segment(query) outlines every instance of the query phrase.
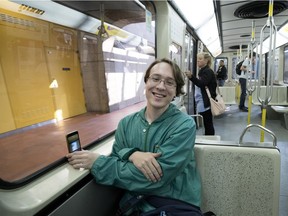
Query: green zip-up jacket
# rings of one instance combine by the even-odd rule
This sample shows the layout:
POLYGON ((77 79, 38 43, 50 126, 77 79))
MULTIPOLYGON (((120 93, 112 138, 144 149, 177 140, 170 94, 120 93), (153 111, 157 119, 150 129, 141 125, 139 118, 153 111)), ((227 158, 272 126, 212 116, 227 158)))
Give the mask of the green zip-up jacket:
MULTIPOLYGON (((127 192, 121 201, 126 200, 134 194, 149 194, 179 199, 195 205, 200 206, 201 197, 201 183, 199 174, 196 167, 193 147, 194 148, 196 132, 196 128, 194 120, 188 115, 180 111, 174 104, 170 104, 168 108, 160 117, 150 124, 145 119, 145 108, 122 119, 119 124, 115 134, 115 140, 112 151, 111 156, 100 156, 94 163, 91 169, 92 174, 98 183, 106 185, 112 185, 127 190, 127 192), (147 152, 161 152, 162 154, 157 160, 162 169, 163 175, 160 181, 155 183, 148 181, 142 172, 137 169, 132 162, 129 162, 128 157, 136 150, 147 152)), ((146 205, 143 210, 144 212, 148 210, 146 205)))

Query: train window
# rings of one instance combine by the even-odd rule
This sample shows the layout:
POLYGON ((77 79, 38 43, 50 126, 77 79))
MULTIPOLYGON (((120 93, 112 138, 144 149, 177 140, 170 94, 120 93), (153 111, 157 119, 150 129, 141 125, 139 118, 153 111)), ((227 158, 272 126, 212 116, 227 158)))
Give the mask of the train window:
MULTIPOLYGON (((44 5, 35 1, 29 1, 24 5, 17 2, 5 1, 1 3, 0 14, 0 96, 1 102, 0 123, 0 164, 0 180, 11 182, 29 181, 29 177, 40 174, 42 170, 58 164, 64 157, 67 152, 65 140, 65 133, 70 131, 62 125, 63 120, 77 116, 92 113, 107 113, 145 100, 143 76, 148 65, 155 60, 155 51, 156 43, 155 36, 156 14, 153 4, 147 1, 124 1, 120 4, 116 1, 88 1, 84 4, 78 1, 48 1, 44 5), (27 135, 24 140, 18 139, 17 135, 39 128, 37 136, 27 135), (42 130, 43 126, 60 126, 61 131, 42 130), (46 11, 38 10, 38 6, 42 8, 48 6, 46 11)), ((93 142, 82 143, 84 148, 93 142)))
POLYGON ((214 70, 215 73, 218 69, 220 60, 223 60, 224 62, 225 67, 228 68, 228 59, 226 56, 225 58, 221 57, 218 57, 216 59, 215 57, 214 70))
POLYGON ((194 66, 194 57, 193 53, 194 49, 194 45, 195 41, 191 35, 187 32, 186 31, 185 37, 185 41, 184 54, 185 52, 184 61, 184 69, 187 70, 192 70, 194 66))
POLYGON ((238 63, 239 59, 236 57, 232 57, 232 79, 236 79, 237 78, 236 69, 235 71, 236 66, 238 63))
POLYGON ((284 69, 283 78, 283 82, 286 84, 288 84, 288 47, 287 45, 284 49, 284 69))
POLYGON ((182 47, 175 43, 173 41, 169 47, 170 59, 171 59, 177 63, 179 65, 181 65, 182 59, 182 47))

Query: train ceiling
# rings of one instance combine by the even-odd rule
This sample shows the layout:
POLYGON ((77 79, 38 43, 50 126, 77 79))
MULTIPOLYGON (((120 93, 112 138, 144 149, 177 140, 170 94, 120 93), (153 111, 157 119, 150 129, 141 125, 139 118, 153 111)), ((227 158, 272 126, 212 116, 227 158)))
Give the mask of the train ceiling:
MULTIPOLYGON (((244 49, 251 42, 252 22, 254 19, 255 23, 255 42, 258 43, 260 42, 260 34, 262 27, 267 23, 268 17, 269 1, 238 1, 218 0, 215 2, 218 19, 219 19, 220 37, 222 40, 222 52, 236 51, 241 45, 244 49)), ((274 1, 273 8, 273 16, 274 22, 278 29, 288 22, 288 1, 274 1)), ((269 36, 269 32, 265 32, 265 36, 269 36)))
MULTIPOLYGON (((268 0, 262 1, 250 1, 252 0, 244 1, 214 0, 215 9, 217 18, 219 21, 219 32, 222 45, 222 52, 236 51, 241 46, 244 50, 251 41, 252 21, 255 20, 255 42, 259 44, 260 38, 260 33, 262 28, 266 23, 268 18, 269 2, 268 0)), ((108 23, 115 24, 120 27, 126 23, 118 23, 125 21, 125 17, 135 17, 132 13, 138 14, 139 20, 146 16, 144 12, 137 4, 130 4, 126 1, 109 1, 86 1, 84 5, 82 1, 55 1, 77 10, 93 17, 100 18, 100 2, 104 3, 105 11, 105 19, 108 23), (119 3, 121 6, 123 13, 119 9, 119 3), (116 9, 118 13, 114 13, 116 9), (122 19, 118 19, 120 15, 122 19), (118 20, 117 24, 114 22, 118 20), (96 7, 99 10, 95 10, 96 7)), ((288 1, 273 1, 273 16, 274 22, 278 29, 286 23, 288 22, 288 1)), ((265 31, 265 38, 270 34, 265 31)), ((191 4, 195 3, 191 0, 191 4)))

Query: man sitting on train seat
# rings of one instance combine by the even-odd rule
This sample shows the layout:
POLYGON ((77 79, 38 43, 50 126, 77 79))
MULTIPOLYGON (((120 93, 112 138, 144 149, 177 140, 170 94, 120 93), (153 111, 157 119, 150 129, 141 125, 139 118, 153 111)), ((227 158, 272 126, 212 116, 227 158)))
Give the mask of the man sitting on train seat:
MULTIPOLYGON (((248 73, 255 73, 255 72, 250 70, 249 65, 251 58, 251 54, 249 54, 249 58, 246 58, 242 64, 241 68, 241 74, 239 75, 238 76, 241 89, 240 101, 239 105, 239 109, 245 112, 248 112, 248 108, 245 106, 246 94, 247 96, 246 92, 248 73)), ((252 58, 252 63, 250 64, 254 64, 255 62, 255 58, 256 54, 254 52, 252 58)))
MULTIPOLYGON (((196 128, 194 120, 189 116, 180 111, 174 104, 170 103, 174 97, 183 94, 184 79, 181 71, 175 63, 167 59, 161 59, 153 62, 148 68, 144 78, 147 103, 146 107, 135 113, 125 117, 120 121, 115 134, 115 139, 111 155, 107 156, 101 155, 88 151, 79 151, 67 155, 69 163, 76 169, 83 168, 89 169, 97 182, 106 185, 113 185, 126 191, 119 205, 122 206, 132 197, 136 195, 153 195, 180 200, 196 206, 200 206, 201 196, 201 183, 199 174, 197 170, 194 154, 194 148, 196 132, 196 128)), ((155 208, 147 202, 143 201, 134 206, 133 211, 145 212, 155 208)))

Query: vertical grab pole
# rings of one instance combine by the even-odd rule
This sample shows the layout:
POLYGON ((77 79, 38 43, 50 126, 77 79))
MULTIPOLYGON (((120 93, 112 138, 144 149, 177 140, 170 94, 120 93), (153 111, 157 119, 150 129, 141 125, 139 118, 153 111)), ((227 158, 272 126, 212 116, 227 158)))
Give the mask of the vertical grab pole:
MULTIPOLYGON (((247 125, 249 125, 251 120, 251 112, 252 96, 252 91, 253 93, 251 86, 251 78, 249 69, 250 71, 252 67, 252 65, 251 61, 249 61, 248 66, 247 83, 247 87, 246 89, 248 93, 248 110, 247 121, 247 125)), ((251 50, 253 53, 253 46, 251 42, 248 46, 248 49, 247 56, 251 55, 251 50)))
MULTIPOLYGON (((238 105, 240 104, 240 100, 241 90, 240 84, 238 81, 236 88, 237 103, 238 105)), ((242 44, 239 45, 239 50, 237 50, 237 65, 238 63, 238 62, 242 61, 242 44)), ((236 77, 237 79, 237 74, 236 77)))
MULTIPOLYGON (((252 93, 255 91, 256 87, 256 83, 255 81, 253 86, 252 83, 252 75, 250 71, 248 74, 248 81, 247 90, 249 95, 248 98, 248 112, 247 121, 247 125, 249 125, 251 120, 251 116, 252 100, 252 93)), ((252 24, 251 41, 250 45, 248 47, 248 54, 249 56, 249 51, 252 59, 253 53, 253 52, 255 41, 255 22, 253 19, 252 24)), ((253 69, 252 65, 254 64, 252 61, 252 60, 249 61, 249 67, 247 67, 251 70, 253 69)))
MULTIPOLYGON (((262 113, 262 126, 265 127, 266 123, 266 113, 267 107, 272 98, 273 93, 274 71, 275 48, 276 42, 277 27, 275 26, 273 16, 273 0, 269 0, 269 5, 268 18, 267 23, 263 26, 261 30, 260 41, 260 54, 259 69, 259 73, 260 71, 258 82, 257 97, 260 103, 261 103, 262 113), (264 34, 264 30, 265 28, 269 28, 270 37, 269 38, 269 45, 268 62, 267 79, 265 93, 265 97, 263 100, 260 96, 260 84, 262 80, 262 50, 264 34)), ((264 142, 264 132, 265 131, 261 130, 260 138, 260 142, 264 142)))

